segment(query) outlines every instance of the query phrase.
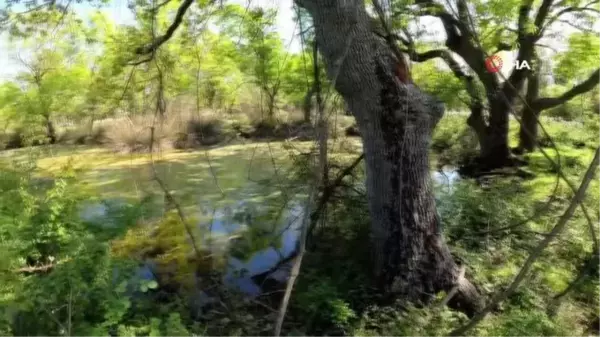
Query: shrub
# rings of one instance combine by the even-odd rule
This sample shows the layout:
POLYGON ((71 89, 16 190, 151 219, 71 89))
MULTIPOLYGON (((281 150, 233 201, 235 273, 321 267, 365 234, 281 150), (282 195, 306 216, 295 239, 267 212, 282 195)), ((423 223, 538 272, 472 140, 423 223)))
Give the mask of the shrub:
POLYGON ((199 118, 187 121, 187 134, 192 140, 194 142, 201 145, 212 145, 216 144, 220 142, 224 139, 223 126, 223 122, 217 119, 211 118, 199 118))
POLYGON ((478 145, 476 136, 472 130, 468 127, 465 120, 465 116, 456 114, 447 114, 439 123, 434 132, 432 139, 431 147, 432 151, 438 155, 437 160, 440 165, 460 165, 467 162, 477 156, 477 149, 478 145))
POLYGON ((61 133, 59 134, 58 143, 66 144, 71 145, 101 145, 107 142, 106 135, 106 127, 102 126, 93 126, 90 131, 89 125, 82 127, 78 127, 66 129, 61 133))
POLYGON ((14 131, 5 136, 5 138, 3 141, 4 145, 3 148, 6 149, 13 149, 20 148, 24 146, 24 138, 22 129, 18 129, 14 131))
POLYGON ((255 121, 253 132, 249 135, 254 138, 263 139, 278 139, 297 138, 300 140, 314 139, 314 130, 313 126, 302 121, 282 122, 278 122, 266 120, 255 121))
POLYGON ((156 152, 160 149, 170 148, 172 144, 169 140, 168 134, 164 131, 169 129, 158 123, 154 123, 154 116, 137 116, 132 118, 109 119, 102 121, 95 127, 97 131, 97 137, 106 138, 105 144, 111 146, 115 151, 120 152, 132 153, 141 152, 148 152, 151 147, 151 138, 153 141, 152 147, 156 152), (154 124, 155 128, 153 138, 151 131, 154 124))
MULTIPOLYGON (((149 129, 126 124, 115 123, 115 124, 111 126, 108 132, 108 138, 111 145, 114 149, 120 152, 144 152, 149 151, 151 143, 151 134, 149 129)), ((154 139, 155 144, 158 142, 154 139)))
POLYGON ((205 111, 198 115, 192 115, 182 116, 177 120, 167 120, 165 130, 167 137, 173 138, 173 147, 180 149, 214 145, 224 141, 231 132, 222 120, 213 111, 205 111))
POLYGON ((435 306, 424 308, 416 308, 412 306, 386 306, 382 307, 374 306, 370 307, 362 316, 354 335, 376 336, 446 336, 455 328, 466 321, 466 316, 460 313, 444 308, 435 307, 435 306))
POLYGON ((115 256, 111 254, 110 241, 121 235, 139 219, 141 208, 131 205, 115 207, 111 206, 108 214, 117 226, 109 230, 92 225, 82 220, 79 213, 84 201, 90 197, 79 190, 78 181, 68 167, 47 184, 40 184, 29 178, 32 172, 28 170, 2 168, 0 172, 0 220, 3 224, 0 228, 0 292, 0 333, 7 335, 111 335, 136 333, 142 335, 198 334, 189 330, 191 326, 185 319, 184 307, 175 300, 157 305, 158 283, 141 276, 134 260, 127 256, 115 256))
POLYGON ((0 137, 0 149, 16 149, 28 146, 36 146, 48 143, 48 140, 46 136, 44 131, 42 131, 38 128, 31 128, 27 129, 22 127, 19 127, 14 130, 0 137))
MULTIPOLYGON (((526 190, 521 186, 510 181, 505 182, 500 180, 490 182, 494 186, 489 188, 482 188, 477 182, 466 180, 452 183, 450 191, 439 191, 437 206, 441 218, 444 235, 448 238, 451 244, 459 243, 473 251, 486 248, 489 242, 481 241, 482 236, 474 233, 490 231, 523 221, 527 216, 527 211, 534 201, 527 199, 526 190)), ((502 231, 483 236, 489 238, 506 239, 506 232, 502 231)))

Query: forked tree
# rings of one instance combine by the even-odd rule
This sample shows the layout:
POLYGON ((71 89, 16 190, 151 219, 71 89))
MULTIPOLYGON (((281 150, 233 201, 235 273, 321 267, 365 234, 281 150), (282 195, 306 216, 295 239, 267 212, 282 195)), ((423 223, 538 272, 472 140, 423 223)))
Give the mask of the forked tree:
MULTIPOLYGON (((437 58, 442 59, 463 82, 466 92, 470 95, 468 124, 477 135, 480 151, 478 162, 480 170, 489 170, 511 165, 515 162, 510 154, 509 141, 509 116, 514 113, 518 103, 524 103, 525 108, 521 111, 523 120, 520 130, 520 148, 527 151, 532 150, 537 139, 537 119, 541 111, 561 105, 575 97, 591 90, 597 85, 600 79, 598 70, 587 74, 588 78, 577 85, 554 97, 539 97, 539 83, 535 78, 540 74, 533 65, 536 55, 541 48, 548 48, 544 39, 555 40, 550 36, 562 36, 565 25, 590 34, 592 24, 597 21, 600 13, 600 1, 592 0, 555 1, 511 0, 498 1, 476 0, 471 1, 463 0, 440 1, 430 0, 397 0, 389 2, 393 24, 404 28, 391 33, 395 41, 404 45, 403 49, 413 61, 421 62, 437 58), (442 24, 446 37, 444 43, 446 47, 421 51, 417 49, 418 42, 412 38, 407 26, 407 17, 434 17, 442 24), (515 51, 520 67, 514 67, 506 79, 501 76, 501 72, 490 71, 486 65, 489 57, 500 51, 515 51), (526 87, 528 91, 526 99, 519 95, 526 87)), ((587 50, 593 55, 597 50, 587 50)), ((509 63, 501 67, 512 67, 509 63)), ((588 36, 594 38, 595 32, 588 36)))

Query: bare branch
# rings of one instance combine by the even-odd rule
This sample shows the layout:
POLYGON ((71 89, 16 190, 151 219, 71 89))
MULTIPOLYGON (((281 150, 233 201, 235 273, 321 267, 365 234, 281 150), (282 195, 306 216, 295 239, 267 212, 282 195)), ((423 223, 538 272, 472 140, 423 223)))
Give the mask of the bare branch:
MULTIPOLYGON (((157 50, 159 47, 170 39, 181 24, 184 16, 189 8, 194 2, 194 0, 184 0, 181 4, 176 13, 175 18, 164 34, 160 36, 155 38, 151 43, 141 47, 137 48, 135 52, 139 55, 143 55, 150 54, 157 50)), ((211 0, 208 4, 212 4, 216 2, 216 0, 211 0)))
POLYGON ((333 196, 335 189, 341 185, 344 178, 352 173, 352 172, 360 163, 364 158, 364 153, 358 157, 348 166, 341 171, 333 182, 327 185, 323 190, 323 192, 315 210, 311 213, 310 220, 310 226, 308 232, 309 237, 316 226, 316 225, 322 212, 329 200, 333 196))
POLYGON ((592 28, 584 27, 570 20, 568 20, 560 19, 559 22, 566 24, 583 32, 585 32, 593 34, 597 34, 595 30, 592 28))
POLYGON ((444 54, 450 52, 444 49, 437 49, 426 51, 427 52, 418 53, 411 49, 402 49, 400 50, 408 54, 411 60, 415 62, 423 62, 436 58, 444 58, 444 54))
POLYGON ((152 9, 155 12, 159 10, 161 8, 165 6, 171 2, 173 0, 167 0, 163 2, 156 5, 157 6, 152 9))
POLYGON ((62 260, 42 265, 22 267, 15 270, 13 271, 16 273, 43 273, 51 270, 57 266, 57 265, 65 263, 71 260, 70 258, 67 258, 62 260))
POLYGON ((498 44, 497 49, 494 54, 499 52, 502 51, 510 51, 512 50, 512 46, 511 45, 507 43, 502 42, 498 44))
POLYGON ((150 56, 136 61, 131 61, 126 64, 132 66, 137 66, 142 64, 147 63, 153 60, 153 57, 150 56))
MULTIPOLYGON (((295 281, 299 273, 306 246, 308 235, 316 220, 313 220, 312 213, 306 212, 302 225, 301 234, 298 244, 297 255, 293 265, 290 277, 288 281, 275 324, 274 335, 279 337, 281 330, 295 281)), ((334 69, 332 79, 332 87, 335 87, 341 67, 354 40, 354 34, 349 34, 343 52, 337 60, 333 63, 334 69)), ((316 182, 320 185, 326 183, 322 179, 326 175, 320 170, 326 166, 326 163, 320 163, 315 169, 316 182)), ((309 197, 306 206, 306 210, 310 209, 317 193, 315 186, 311 183, 309 197)), ((319 108, 324 109, 324 105, 322 103, 319 108)), ((323 156, 320 155, 319 159, 323 161, 323 156)), ((318 62, 315 58, 314 62, 318 62)), ((324 114, 324 111, 319 112, 324 114)))
POLYGON ((432 16, 439 17, 443 22, 456 27, 460 29, 464 32, 467 28, 464 23, 460 21, 447 11, 443 5, 436 3, 431 0, 415 0, 415 4, 422 6, 421 11, 424 15, 428 15, 432 16))
POLYGON ((537 47, 546 48, 551 50, 555 53, 559 53, 558 49, 557 49, 554 47, 549 45, 537 43, 536 45, 537 47))
POLYGON ((571 291, 579 286, 589 275, 590 271, 597 267, 599 262, 599 253, 598 249, 594 249, 591 255, 581 268, 579 270, 578 274, 573 281, 571 281, 567 287, 562 291, 558 294, 554 296, 550 305, 554 306, 558 305, 560 300, 571 291))
POLYGON ((555 22, 562 16, 569 13, 581 12, 588 11, 600 14, 600 11, 590 6, 591 6, 600 2, 600 0, 594 0, 587 4, 582 7, 577 7, 573 6, 564 8, 557 12, 550 18, 547 21, 543 28, 545 31, 549 27, 555 22))
MULTIPOLYGON (((468 6, 465 0, 457 0, 458 15, 461 22, 469 22, 469 15, 468 6)), ((468 29, 466 29, 465 32, 470 34, 472 32, 468 29)))

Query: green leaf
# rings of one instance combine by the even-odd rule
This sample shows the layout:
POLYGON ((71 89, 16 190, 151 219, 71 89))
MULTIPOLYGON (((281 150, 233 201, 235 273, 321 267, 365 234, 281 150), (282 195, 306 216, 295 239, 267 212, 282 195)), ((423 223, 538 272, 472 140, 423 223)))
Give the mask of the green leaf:
POLYGON ((158 287, 158 283, 154 280, 150 281, 147 285, 147 288, 152 289, 156 289, 158 287))

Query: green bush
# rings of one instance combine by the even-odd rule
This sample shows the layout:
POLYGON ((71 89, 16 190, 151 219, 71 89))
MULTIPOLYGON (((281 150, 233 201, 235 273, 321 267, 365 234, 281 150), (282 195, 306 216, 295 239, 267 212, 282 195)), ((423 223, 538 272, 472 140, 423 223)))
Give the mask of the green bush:
POLYGON ((476 136, 472 130, 466 125, 466 116, 457 114, 448 114, 442 118, 437 126, 432 137, 431 150, 436 154, 436 158, 439 166, 448 165, 459 165, 470 160, 478 155, 478 145, 476 136))
POLYGON ((193 119, 187 122, 187 137, 189 137, 188 141, 200 145, 213 145, 223 141, 225 137, 224 132, 224 125, 222 121, 215 118, 209 119, 193 119))
MULTIPOLYGON (((151 326, 156 319, 147 313, 142 321, 132 315, 141 310, 139 303, 134 306, 135 299, 131 297, 131 287, 136 288, 144 284, 131 283, 135 265, 131 260, 116 258, 111 255, 109 240, 125 230, 139 215, 129 212, 127 217, 117 216, 127 214, 117 209, 112 213, 119 225, 113 230, 100 230, 80 218, 79 212, 85 200, 89 197, 79 191, 76 177, 67 169, 47 183, 40 184, 34 179, 27 178, 32 169, 12 169, 2 168, 0 174, 0 241, 2 256, 0 280, 0 333, 14 335, 108 335, 118 330, 122 332, 133 326, 151 326)), ((177 315, 164 315, 164 332, 184 331, 177 315)))

